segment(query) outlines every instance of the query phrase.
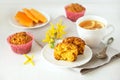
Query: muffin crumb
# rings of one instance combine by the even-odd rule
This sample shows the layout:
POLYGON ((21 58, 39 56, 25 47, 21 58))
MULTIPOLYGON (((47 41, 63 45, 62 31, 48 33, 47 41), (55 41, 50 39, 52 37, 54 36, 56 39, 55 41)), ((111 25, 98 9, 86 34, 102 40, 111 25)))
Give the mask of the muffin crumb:
POLYGON ((86 9, 81 5, 77 3, 73 3, 69 5, 65 8, 69 11, 72 12, 80 12, 86 9))
POLYGON ((25 44, 32 40, 32 39, 29 35, 28 36, 26 32, 21 32, 14 34, 10 39, 10 43, 13 44, 18 45, 25 44))

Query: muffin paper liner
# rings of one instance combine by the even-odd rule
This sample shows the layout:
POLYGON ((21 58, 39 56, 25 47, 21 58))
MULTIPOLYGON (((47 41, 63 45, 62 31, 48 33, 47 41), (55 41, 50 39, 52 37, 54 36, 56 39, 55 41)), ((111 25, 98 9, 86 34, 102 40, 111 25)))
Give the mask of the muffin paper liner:
POLYGON ((84 16, 85 12, 86 9, 80 12, 71 12, 66 9, 67 5, 65 8, 65 10, 67 18, 74 22, 79 18, 83 16, 84 16))
POLYGON ((18 54, 26 54, 30 52, 31 50, 33 39, 34 38, 33 35, 29 34, 31 33, 26 32, 30 37, 31 35, 32 40, 25 44, 18 45, 12 44, 10 43, 10 39, 14 34, 10 36, 7 38, 7 42, 10 44, 11 48, 13 51, 14 52, 18 54))

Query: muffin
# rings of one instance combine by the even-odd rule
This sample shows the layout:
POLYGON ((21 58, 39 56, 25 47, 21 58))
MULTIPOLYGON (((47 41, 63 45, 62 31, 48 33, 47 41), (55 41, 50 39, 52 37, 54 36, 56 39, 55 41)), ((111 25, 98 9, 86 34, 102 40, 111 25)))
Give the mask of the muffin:
POLYGON ((78 51, 78 50, 77 46, 71 43, 61 43, 57 44, 57 45, 54 50, 54 56, 56 60, 61 60, 73 62, 74 61, 77 59, 78 51))
POLYGON ((71 43, 77 46, 78 48, 78 54, 83 54, 84 52, 85 45, 85 41, 80 38, 76 37, 68 37, 64 39, 63 42, 64 43, 71 43))
POLYGON ((64 39, 63 40, 62 42, 57 44, 54 49, 54 58, 57 60, 71 61, 70 62, 76 61, 77 57, 80 53, 82 56, 84 54, 85 44, 85 40, 84 42, 81 38, 75 37, 68 37, 64 39))
POLYGON ((11 47, 11 48, 15 53, 20 54, 26 54, 30 52, 32 45, 33 39, 33 35, 29 34, 31 33, 25 32, 20 32, 13 34, 8 37, 7 40, 11 47))
POLYGON ((65 5, 65 10, 67 18, 74 22, 79 18, 83 16, 84 16, 85 10, 86 10, 85 7, 84 7, 81 5, 77 3, 72 3, 70 4, 66 6, 65 5))

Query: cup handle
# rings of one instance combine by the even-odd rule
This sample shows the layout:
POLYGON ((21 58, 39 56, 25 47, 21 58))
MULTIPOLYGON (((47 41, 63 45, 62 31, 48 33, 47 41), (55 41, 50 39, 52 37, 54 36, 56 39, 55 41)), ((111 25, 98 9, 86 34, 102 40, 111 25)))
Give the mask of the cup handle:
POLYGON ((107 37, 114 32, 115 28, 113 25, 109 24, 107 27, 107 32, 105 36, 104 35, 103 39, 104 41, 106 37, 107 37))

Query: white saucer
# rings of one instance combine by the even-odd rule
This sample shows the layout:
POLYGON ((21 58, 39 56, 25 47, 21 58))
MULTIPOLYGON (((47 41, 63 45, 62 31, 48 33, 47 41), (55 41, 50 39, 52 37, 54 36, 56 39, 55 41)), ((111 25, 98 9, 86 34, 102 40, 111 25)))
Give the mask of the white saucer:
POLYGON ((86 44, 85 47, 84 54, 82 55, 78 55, 77 60, 73 62, 71 62, 60 60, 56 60, 54 57, 54 49, 51 49, 48 44, 42 49, 41 53, 44 59, 50 63, 58 67, 66 68, 77 67, 75 66, 80 66, 88 62, 92 57, 92 51, 86 44))

